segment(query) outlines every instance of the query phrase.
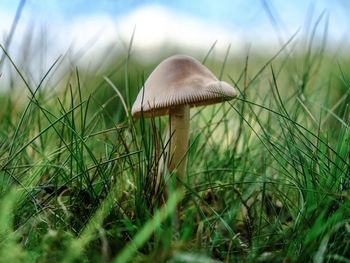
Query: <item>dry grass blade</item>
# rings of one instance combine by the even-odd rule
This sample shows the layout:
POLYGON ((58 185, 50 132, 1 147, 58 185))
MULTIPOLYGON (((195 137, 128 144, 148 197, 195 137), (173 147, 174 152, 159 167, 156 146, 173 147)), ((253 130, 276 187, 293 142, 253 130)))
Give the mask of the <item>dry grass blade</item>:
POLYGON ((119 97, 123 105, 126 115, 129 117, 129 113, 128 108, 122 95, 118 89, 110 79, 106 76, 104 76, 104 78, 109 85, 115 90, 119 97))

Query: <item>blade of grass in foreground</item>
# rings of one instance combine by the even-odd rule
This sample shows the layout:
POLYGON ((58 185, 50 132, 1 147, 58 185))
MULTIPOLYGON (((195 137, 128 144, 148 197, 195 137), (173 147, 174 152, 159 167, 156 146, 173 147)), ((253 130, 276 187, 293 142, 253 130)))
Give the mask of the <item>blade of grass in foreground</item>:
POLYGON ((162 222, 175 210, 177 205, 181 200, 184 194, 182 190, 178 190, 173 193, 170 197, 168 201, 160 210, 155 213, 153 218, 148 221, 141 230, 137 233, 132 241, 128 243, 126 247, 121 251, 113 261, 113 262, 118 263, 128 262, 132 258, 135 253, 150 237, 157 227, 159 227, 162 222))
POLYGON ((119 184, 115 184, 111 191, 108 195, 94 215, 92 216, 87 225, 83 230, 78 238, 73 241, 70 246, 66 254, 66 256, 62 262, 74 262, 83 252, 86 247, 89 243, 94 238, 95 232, 99 230, 101 227, 105 218, 108 216, 114 204, 114 200, 118 200, 120 192, 117 188, 118 188, 119 184))
POLYGON ((1 262, 20 262, 19 259, 23 258, 23 252, 17 242, 19 238, 13 230, 13 223, 14 217, 13 210, 15 207, 16 198, 16 194, 14 190, 12 190, 1 198, 0 207, 0 222, 1 226, 0 231, 0 248, 1 262))

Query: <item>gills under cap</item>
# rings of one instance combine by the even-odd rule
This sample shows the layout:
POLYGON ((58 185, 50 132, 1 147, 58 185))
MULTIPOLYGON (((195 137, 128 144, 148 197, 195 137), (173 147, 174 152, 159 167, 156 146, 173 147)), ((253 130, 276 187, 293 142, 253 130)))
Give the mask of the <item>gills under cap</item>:
POLYGON ((236 90, 230 85, 223 81, 219 81, 212 72, 195 59, 191 57, 183 55, 176 55, 166 59, 158 65, 148 78, 139 93, 132 107, 132 114, 135 118, 139 118, 142 110, 144 117, 160 116, 168 114, 169 109, 182 105, 189 105, 192 107, 212 104, 232 99, 237 96, 236 90))

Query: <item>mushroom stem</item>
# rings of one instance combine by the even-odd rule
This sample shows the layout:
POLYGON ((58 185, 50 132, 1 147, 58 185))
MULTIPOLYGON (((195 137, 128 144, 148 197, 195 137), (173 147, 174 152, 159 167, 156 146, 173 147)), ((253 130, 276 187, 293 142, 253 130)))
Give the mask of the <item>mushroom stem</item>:
POLYGON ((183 177, 186 167, 187 161, 187 157, 186 153, 188 148, 189 134, 190 105, 182 105, 177 107, 170 110, 169 119, 169 124, 167 140, 170 138, 170 141, 167 148, 167 166, 170 173, 177 167, 176 173, 177 177, 183 177))

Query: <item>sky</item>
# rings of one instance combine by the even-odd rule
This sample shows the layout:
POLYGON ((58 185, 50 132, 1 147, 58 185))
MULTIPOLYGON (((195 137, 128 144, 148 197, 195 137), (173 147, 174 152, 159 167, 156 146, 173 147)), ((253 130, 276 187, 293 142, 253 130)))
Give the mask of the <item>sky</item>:
MULTIPOLYGON (((344 0, 238 0, 178 0, 174 1, 144 0, 26 0, 24 5, 23 10, 10 46, 6 47, 11 56, 18 60, 34 60, 41 56, 43 71, 57 56, 69 53, 72 61, 80 58, 80 50, 85 50, 84 56, 90 58, 96 58, 101 51, 111 50, 109 53, 126 50, 134 29, 133 49, 144 60, 157 58, 157 54, 166 47, 181 47, 190 53, 196 50, 207 52, 213 43, 217 41, 215 48, 218 54, 224 54, 230 44, 232 54, 240 55, 247 52, 247 47, 265 52, 267 50, 274 52, 290 38, 296 31, 298 40, 310 34, 310 30, 323 13, 316 35, 323 36, 326 23, 328 23, 328 45, 337 48, 348 44, 350 1, 344 0), (26 54, 26 48, 32 51, 26 54)), ((0 44, 5 45, 20 0, 0 0, 0 44)))

